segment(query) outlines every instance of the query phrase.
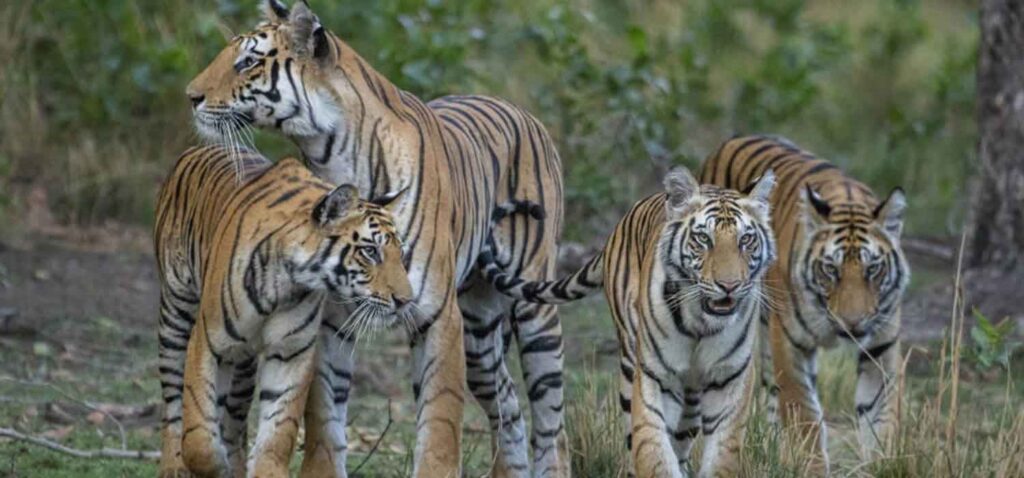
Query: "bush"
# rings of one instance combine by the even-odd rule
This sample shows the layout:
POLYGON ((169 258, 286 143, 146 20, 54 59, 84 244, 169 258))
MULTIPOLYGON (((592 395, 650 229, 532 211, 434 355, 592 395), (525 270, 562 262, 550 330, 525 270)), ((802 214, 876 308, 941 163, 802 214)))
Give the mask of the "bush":
MULTIPOLYGON (((836 162, 883 193, 901 183, 910 195, 909 229, 915 233, 943 233, 959 222, 960 211, 955 208, 974 148, 973 77, 977 32, 969 5, 949 0, 925 4, 911 0, 828 3, 828 8, 798 0, 697 0, 682 4, 657 0, 543 0, 513 1, 312 0, 325 24, 348 42, 397 85, 425 98, 456 92, 483 93, 509 98, 538 115, 555 135, 564 161, 570 218, 570 236, 600 238, 632 202, 658 188, 660 174, 676 163, 695 167, 716 144, 734 133, 765 132, 782 134, 836 162)), ((194 139, 183 88, 235 32, 249 29, 258 19, 257 1, 37 0, 0 5, 0 60, 10 67, 0 72, 0 155, 11 163, 0 182, 45 184, 55 210, 68 221, 91 222, 112 218, 137 222, 150 222, 154 192, 170 161, 194 139)), ((295 151, 291 145, 271 134, 261 134, 256 142, 272 157, 295 151)))

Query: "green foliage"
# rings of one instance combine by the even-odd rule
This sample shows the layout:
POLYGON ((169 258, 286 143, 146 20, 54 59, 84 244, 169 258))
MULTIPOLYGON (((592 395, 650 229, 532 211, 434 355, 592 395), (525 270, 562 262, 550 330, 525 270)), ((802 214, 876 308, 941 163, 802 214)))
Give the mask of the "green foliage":
MULTIPOLYGON (((908 215, 911 232, 944 232, 961 217, 957 208, 974 145, 973 105, 976 26, 968 6, 955 1, 877 0, 829 3, 827 9, 803 0, 695 0, 691 2, 584 0, 469 1, 409 0, 312 0, 312 6, 326 24, 396 84, 426 99, 450 93, 484 93, 508 98, 538 115, 555 135, 565 166, 570 236, 600 236, 631 203, 657 189, 661 174, 676 163, 693 167, 721 141, 735 133, 767 132, 783 135, 836 162, 882 193, 899 184, 907 189, 913 214, 908 215)), ((173 157, 193 140, 184 86, 222 48, 230 34, 250 29, 260 18, 256 0, 100 1, 38 0, 0 5, 0 49, 0 60, 9 66, 0 73, 0 157, 11 163, 0 179, 18 178, 47 185, 54 208, 67 219, 89 222, 111 217, 134 221, 150 221, 154 189, 173 157)), ((295 150, 274 134, 260 134, 257 143, 274 158, 295 150)))
POLYGON ((975 308, 972 313, 977 323, 971 327, 970 332, 971 343, 965 354, 965 358, 978 369, 985 370, 998 366, 1005 370, 1009 371, 1011 358, 1016 350, 1022 346, 1021 342, 1015 339, 1016 324, 1008 318, 994 324, 983 314, 975 308))

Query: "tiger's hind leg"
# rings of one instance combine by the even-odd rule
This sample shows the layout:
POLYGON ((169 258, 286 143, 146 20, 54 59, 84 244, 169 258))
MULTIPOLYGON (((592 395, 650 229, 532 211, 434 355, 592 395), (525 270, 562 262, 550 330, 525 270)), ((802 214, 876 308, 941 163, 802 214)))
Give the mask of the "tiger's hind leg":
POLYGON ((228 449, 228 457, 237 478, 244 477, 247 448, 247 433, 248 425, 247 420, 252 401, 256 380, 258 360, 254 357, 247 360, 241 361, 234 366, 229 388, 225 392, 218 400, 220 406, 221 430, 223 441, 228 449))
POLYGON ((217 402, 218 388, 229 380, 233 370, 229 364, 219 359, 213 351, 210 341, 216 332, 193 334, 189 341, 186 357, 186 363, 183 386, 181 455, 188 470, 201 477, 229 477, 231 468, 228 458, 228 454, 221 437, 217 402))
POLYGON ((182 394, 186 351, 198 308, 198 304, 182 294, 177 294, 165 286, 161 291, 160 301, 159 340, 159 372, 164 405, 161 430, 161 456, 158 475, 162 478, 174 478, 191 476, 184 464, 181 448, 182 434, 182 394))
POLYGON ((556 306, 516 302, 513 307, 512 322, 518 344, 527 395, 530 401, 532 421, 531 443, 533 454, 533 477, 571 477, 571 467, 567 436, 564 427, 563 351, 562 330, 556 306))
POLYGON ((526 426, 517 397, 515 384, 508 369, 505 356, 507 348, 503 330, 508 318, 507 312, 511 301, 497 293, 482 279, 475 277, 470 288, 459 294, 459 306, 464 318, 464 337, 467 371, 467 382, 470 390, 487 415, 491 426, 493 457, 492 477, 528 477, 530 472, 526 431, 526 426))

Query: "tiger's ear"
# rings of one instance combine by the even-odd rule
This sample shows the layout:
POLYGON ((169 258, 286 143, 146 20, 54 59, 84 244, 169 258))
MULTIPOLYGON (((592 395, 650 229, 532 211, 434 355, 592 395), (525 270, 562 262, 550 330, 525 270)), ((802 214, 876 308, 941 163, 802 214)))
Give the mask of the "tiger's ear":
POLYGON ((315 224, 321 227, 325 226, 336 220, 340 219, 350 212, 356 205, 358 201, 358 190, 355 186, 348 184, 342 184, 322 197, 312 210, 312 218, 315 224))
POLYGON ((675 167, 666 176, 663 183, 667 197, 666 207, 670 217, 677 217, 683 214, 690 199, 694 197, 699 191, 699 184, 686 167, 675 167))
POLYGON ((831 212, 831 206, 812 188, 810 184, 805 184, 803 195, 804 203, 804 216, 806 224, 814 228, 820 227, 828 223, 828 219, 831 212))
POLYGON ((388 193, 387 194, 370 199, 372 203, 390 210, 392 206, 396 205, 399 198, 401 198, 409 188, 408 185, 400 190, 388 193))
POLYGON ((272 22, 279 22, 288 21, 290 13, 288 8, 278 0, 266 0, 264 3, 264 16, 267 21, 272 22))
POLYGON ((293 48, 299 57, 309 57, 321 61, 326 60, 330 55, 331 48, 326 31, 318 18, 309 7, 305 0, 294 4, 289 17, 292 33, 293 48))
POLYGON ((893 237, 898 239, 901 235, 903 227, 903 215, 906 208, 906 200, 904 191, 899 187, 895 187, 887 199, 876 208, 874 212, 875 220, 881 225, 883 229, 893 237))
POLYGON ((770 197, 776 183, 775 175, 772 169, 768 169, 758 178, 751 182, 743 192, 749 200, 753 201, 756 206, 767 216, 770 209, 770 197))

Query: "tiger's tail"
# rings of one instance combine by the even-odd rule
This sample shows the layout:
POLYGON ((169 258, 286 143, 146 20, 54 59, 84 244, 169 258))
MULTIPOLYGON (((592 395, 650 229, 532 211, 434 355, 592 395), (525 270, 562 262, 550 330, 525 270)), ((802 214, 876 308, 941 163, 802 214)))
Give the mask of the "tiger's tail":
MULTIPOLYGON (((528 281, 509 273, 497 261, 497 246, 492 235, 478 257, 477 263, 484 277, 502 294, 519 300, 541 304, 562 304, 578 300, 597 292, 603 285, 603 251, 597 254, 578 270, 563 278, 550 281, 528 281)), ((541 221, 545 216, 543 209, 540 205, 529 201, 512 200, 495 207, 491 219, 492 231, 494 225, 509 215, 520 213, 528 214, 533 218, 541 221)))

